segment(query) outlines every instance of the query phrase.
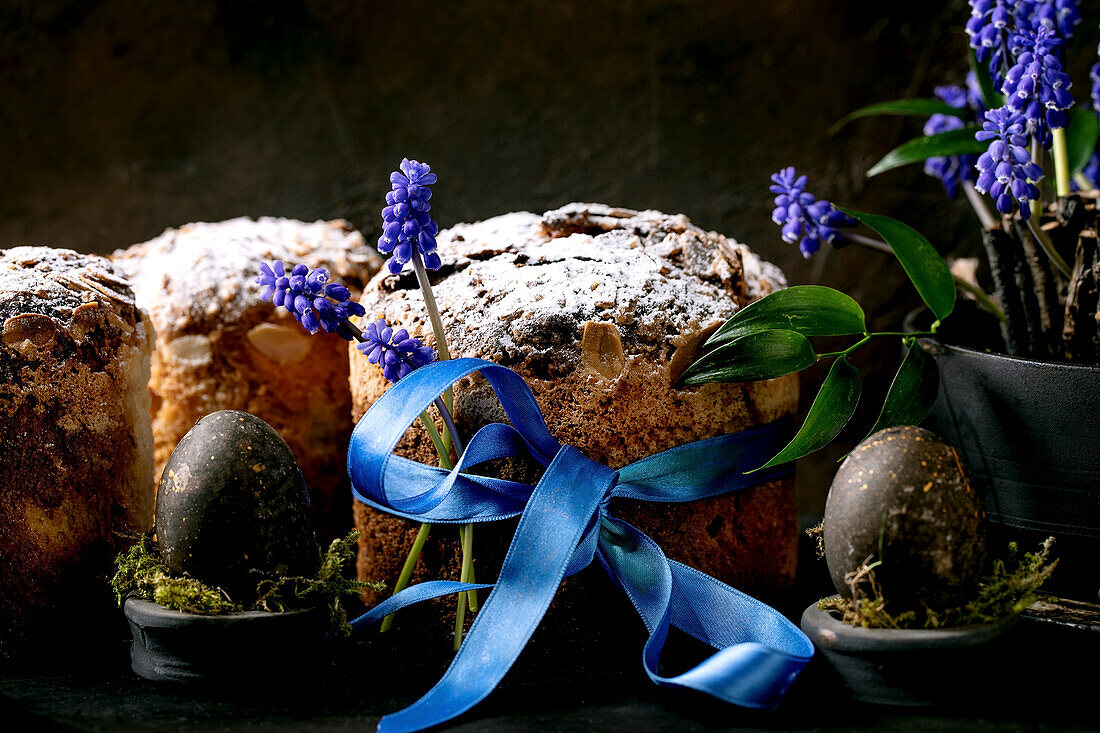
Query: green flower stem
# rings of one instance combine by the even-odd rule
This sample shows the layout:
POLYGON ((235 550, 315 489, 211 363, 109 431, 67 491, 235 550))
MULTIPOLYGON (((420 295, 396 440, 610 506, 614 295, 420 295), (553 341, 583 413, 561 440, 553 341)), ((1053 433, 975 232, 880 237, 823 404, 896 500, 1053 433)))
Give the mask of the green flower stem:
MULTIPOLYGON (((473 523, 463 526, 463 567, 462 572, 463 578, 463 582, 469 583, 473 583, 473 523)), ((468 591, 468 604, 471 610, 476 610, 477 606, 476 591, 468 591)))
MULTIPOLYGON (((450 412, 446 408, 441 399, 437 397, 435 404, 441 415, 454 444, 457 453, 460 457, 464 451, 464 447, 450 412)), ((472 549, 472 524, 467 524, 460 533, 460 540, 462 540, 463 568, 468 564, 472 567, 472 556, 468 556, 472 549), (469 541, 463 539, 463 532, 469 536, 469 541)), ((467 592, 470 611, 477 611, 477 590, 471 590, 467 592)), ((472 583, 472 571, 467 578, 464 570, 460 581, 472 583)), ((442 449, 442 444, 436 443, 437 452, 442 449)))
MULTIPOLYGON (((439 360, 451 359, 440 314, 420 252, 414 247, 412 258, 413 265, 433 330, 439 360)), ((444 437, 443 446, 449 449, 449 438, 454 441, 457 452, 461 455, 463 449, 453 422, 453 390, 448 388, 442 398, 442 405, 437 405, 448 428, 448 432, 444 437)), ((456 612, 455 643, 455 651, 461 646, 466 603, 469 598, 471 610, 476 608, 476 591, 459 594, 456 612)), ((462 531, 462 572, 460 577, 465 581, 472 566, 472 525, 466 525, 462 531)))
MULTIPOLYGON (((423 523, 418 530, 417 535, 406 559, 394 588, 393 595, 406 588, 432 526, 430 523, 423 523)), ((443 440, 427 413, 423 412, 420 417, 421 422, 429 436, 438 454, 440 466, 446 470, 450 470, 452 466, 449 459, 449 452, 445 449, 443 440)), ((384 618, 380 628, 381 633, 387 631, 392 625, 394 613, 384 618)))
POLYGON ((460 456, 464 453, 464 448, 452 415, 441 398, 436 398, 433 403, 439 411, 448 433, 455 448, 456 454, 460 456))
POLYGON ((979 220, 984 229, 991 229, 997 226, 998 221, 987 205, 986 201, 976 189, 971 181, 963 181, 962 186, 968 200, 979 219, 979 220))
MULTIPOLYGON (((415 539, 394 588, 394 594, 398 593, 407 586, 414 568, 430 532, 432 525, 428 523, 422 523, 419 528, 415 539)), ((383 620, 380 628, 380 632, 387 632, 392 625, 394 614, 389 614, 383 620)))
MULTIPOLYGON (((472 524, 466 524, 459 531, 459 537, 462 549, 462 566, 460 576, 460 582, 471 582, 472 572, 472 554, 473 528, 472 524)), ((456 613, 454 641, 454 650, 456 651, 461 647, 464 631, 465 614, 469 593, 460 593, 456 613)), ((475 606, 471 604, 471 611, 475 606)))
POLYGON ((1077 183, 1081 190, 1086 191, 1096 190, 1096 185, 1086 177, 1083 173, 1079 172, 1073 176, 1073 180, 1077 183))
MULTIPOLYGON (((447 471, 453 468, 450 457, 452 443, 458 456, 462 455, 464 448, 453 418, 453 392, 449 387, 441 399, 436 399, 434 403, 447 429, 441 436, 427 412, 421 414, 420 419, 433 444, 439 458, 439 465, 447 471)), ((439 360, 448 360, 450 356, 439 310, 419 251, 414 249, 412 260, 432 326, 439 360)), ((430 524, 424 523, 420 527, 394 588, 394 595, 404 589, 407 585, 431 528, 430 524)), ((472 582, 472 525, 465 525, 460 532, 462 551, 462 567, 461 578, 463 582, 472 582)), ((455 650, 460 646, 467 599, 472 610, 477 611, 477 592, 472 590, 467 593, 459 594, 456 622, 455 650)), ((361 330, 348 320, 351 331, 357 340, 364 341, 361 330)), ((382 622, 381 631, 386 631, 392 626, 393 614, 389 614, 382 622)))
MULTIPOLYGON (((457 652, 460 649, 463 637, 467 597, 466 593, 459 593, 457 602, 454 633, 453 650, 457 652)), ((465 565, 467 557, 463 544, 463 565, 465 565)), ((461 541, 463 533, 460 528, 459 535, 461 541)))
POLYGON ((419 285, 425 300, 425 306, 428 313, 437 342, 436 347, 440 360, 446 360, 450 359, 448 348, 439 310, 433 293, 425 266, 419 252, 414 250, 412 260, 419 285))
POLYGON ((1070 195, 1070 168, 1068 158, 1068 150, 1065 132, 1065 128, 1057 128, 1052 130, 1053 151, 1057 196, 1062 197, 1070 195))
MULTIPOLYGON (((436 398, 434 403, 442 418, 451 437, 457 455, 461 456, 464 452, 464 446, 450 412, 440 398, 436 398)), ((438 453, 449 449, 438 438, 438 434, 433 425, 429 430, 429 435, 433 436, 433 442, 438 453)), ((468 591, 470 609, 476 611, 477 605, 476 590, 468 591)), ((463 544, 463 564, 466 565, 468 549, 467 544, 463 544)), ((465 529, 471 534, 470 546, 472 546, 472 525, 466 525, 465 529)), ((472 582, 472 580, 461 578, 462 582, 472 582)), ((460 540, 462 535, 460 531, 460 540)))
POLYGON ((853 233, 845 232, 842 236, 853 242, 874 250, 889 254, 893 254, 892 248, 883 241, 853 233))
MULTIPOLYGON (((477 590, 471 590, 468 594, 468 603, 470 610, 476 612, 479 608, 477 590)), ((471 563, 468 580, 471 584, 476 583, 474 565, 471 563)), ((471 553, 472 551, 472 529, 471 531, 471 553)))
POLYGON ((1030 230, 1042 247, 1053 265, 1066 280, 1070 280, 1071 274, 1069 266, 1056 250, 1048 235, 1029 218, 1026 222, 1030 230))
POLYGON ((449 453, 442 437, 435 427, 434 423, 426 411, 420 415, 421 423, 425 430, 428 434, 438 455, 441 467, 450 468, 449 453))
MULTIPOLYGON (((432 326, 438 356, 441 361, 450 359, 447 341, 440 314, 420 252, 414 246, 412 257, 412 261, 419 285, 423 295, 427 312, 432 326)), ((444 394, 443 399, 448 411, 453 411, 453 391, 449 387, 444 394)))
MULTIPOLYGON (((473 583, 473 523, 463 525, 460 536, 462 549, 462 569, 460 577, 461 582, 473 583)), ((471 611, 476 611, 478 607, 477 590, 470 590, 466 592, 468 605, 471 611)))
MULTIPOLYGON (((453 421, 447 419, 451 416, 447 411, 440 409, 448 426, 448 433, 441 437, 427 412, 421 413, 420 420, 431 440, 439 458, 440 466, 447 470, 453 468, 450 459, 450 448, 445 436, 452 435, 457 442, 457 432, 454 428, 453 421)), ((394 588, 394 595, 406 587, 431 529, 431 523, 422 523, 394 588)), ((344 325, 358 342, 366 341, 361 330, 350 320, 345 320, 344 325)), ((393 613, 384 618, 380 628, 381 633, 387 631, 393 624, 393 613)), ((437 407, 442 408, 441 402, 437 407)))
MULTIPOLYGON (((468 524, 458 531, 462 552, 462 568, 459 581, 472 583, 472 548, 473 528, 472 524, 468 524)), ((455 651, 460 647, 464 629, 465 609, 468 602, 472 611, 477 611, 477 600, 476 589, 460 594, 457 601, 455 635, 455 651)), ((440 466, 449 471, 453 467, 449 460, 449 449, 445 445, 434 425, 425 412, 421 414, 421 419, 440 457, 440 466)), ((464 448, 450 413, 439 398, 435 403, 442 416, 454 443, 455 449, 460 457, 464 448)), ((420 550, 415 546, 410 553, 411 563, 415 564, 414 552, 418 557, 420 550)), ((400 578, 395 589, 395 593, 405 587, 400 578)), ((408 559, 406 565, 411 574, 411 565, 408 559)), ((402 575, 407 583, 407 578, 403 569, 402 575)))

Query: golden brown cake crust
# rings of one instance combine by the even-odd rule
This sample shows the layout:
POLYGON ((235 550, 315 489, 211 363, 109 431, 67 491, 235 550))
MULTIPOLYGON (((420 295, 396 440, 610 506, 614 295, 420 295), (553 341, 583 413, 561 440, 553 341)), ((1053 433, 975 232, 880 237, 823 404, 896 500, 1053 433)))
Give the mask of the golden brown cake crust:
POLYGON ((33 622, 41 623, 66 600, 90 592, 99 601, 118 536, 138 534, 153 523, 152 445, 147 385, 154 334, 147 315, 136 306, 131 288, 107 259, 41 247, 18 247, 0 253, 0 491, 0 646, 26 633, 33 622))
MULTIPOLYGON (((797 406, 797 380, 788 378, 753 384, 709 385, 678 390, 673 386, 707 335, 741 306, 786 284, 780 272, 734 240, 693 226, 686 217, 618 209, 596 204, 573 204, 541 216, 519 212, 441 232, 439 239, 443 268, 432 277, 452 355, 480 357, 508 366, 527 378, 555 438, 614 468, 683 443, 741 430, 792 414, 797 406)), ((684 505, 614 503, 615 512, 653 536, 669 556, 688 563, 752 593, 770 595, 787 588, 793 579, 797 538, 793 481, 787 478, 733 494, 684 505)), ((393 582, 416 532, 411 523, 356 505, 356 523, 361 533, 360 576, 393 582)), ((378 275, 361 299, 369 318, 382 317, 432 344, 431 331, 414 278, 408 274, 398 277, 378 275)), ((455 386, 455 416, 468 435, 487 422, 506 419, 488 385, 476 375, 455 386)), ((413 579, 456 578, 458 553, 451 529, 435 528, 430 545, 441 542, 416 569, 413 579)), ((352 349, 352 389, 357 419, 388 387, 377 368, 352 349)), ((499 567, 513 527, 479 527, 476 535, 479 581, 499 567)), ((414 426, 398 448, 402 454, 430 464, 435 456, 423 430, 414 426)), ((505 466, 505 475, 533 477, 515 466, 505 466)))
POLYGON ((318 526, 327 533, 343 532, 351 525, 344 460, 351 427, 346 343, 332 334, 308 335, 284 310, 260 299, 261 289, 254 281, 259 262, 279 259, 287 263, 328 268, 332 280, 344 283, 356 296, 381 265, 381 258, 345 220, 307 222, 270 218, 242 218, 216 223, 196 223, 169 230, 154 240, 115 253, 114 261, 131 277, 138 302, 149 311, 158 332, 158 346, 151 365, 156 480, 176 445, 201 417, 219 410, 232 409, 252 413, 270 423, 290 445, 307 478, 318 526))

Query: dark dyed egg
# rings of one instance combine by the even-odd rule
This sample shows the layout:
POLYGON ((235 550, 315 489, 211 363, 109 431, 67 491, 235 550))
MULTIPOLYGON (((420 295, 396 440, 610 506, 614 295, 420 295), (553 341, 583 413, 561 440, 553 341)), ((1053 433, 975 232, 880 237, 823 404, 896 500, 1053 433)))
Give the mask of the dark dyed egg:
POLYGON ((309 498, 302 473, 289 447, 270 425, 249 413, 229 410, 213 413, 199 420, 177 445, 163 471, 156 502, 156 530, 158 546, 169 569, 176 574, 185 573, 205 583, 225 588, 235 602, 246 602, 254 596, 259 575, 312 576, 319 566, 319 553, 312 532, 309 498))
POLYGON ((833 481, 826 504, 824 523, 824 544, 827 563, 836 589, 847 598, 851 593, 844 577, 867 561, 880 563, 873 571, 892 612, 921 608, 923 604, 940 609, 959 605, 972 598, 983 570, 985 543, 983 508, 954 448, 929 431, 917 427, 901 426, 878 431, 858 446, 842 464, 833 481))

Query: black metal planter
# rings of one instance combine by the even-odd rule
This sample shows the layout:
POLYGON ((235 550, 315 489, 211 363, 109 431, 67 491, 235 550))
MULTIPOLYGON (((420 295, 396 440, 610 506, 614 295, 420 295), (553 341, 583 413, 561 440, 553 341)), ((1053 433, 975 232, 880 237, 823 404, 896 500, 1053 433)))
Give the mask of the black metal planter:
POLYGON ((134 672, 149 680, 187 682, 223 682, 244 687, 260 686, 302 678, 314 671, 321 656, 325 617, 315 610, 290 611, 283 613, 247 612, 218 615, 200 615, 181 612, 144 600, 128 598, 123 608, 133 634, 131 661, 134 672))
POLYGON ((829 612, 819 609, 816 603, 807 608, 802 615, 801 627, 819 650, 824 661, 839 677, 856 700, 886 705, 915 706, 954 704, 972 697, 980 681, 999 677, 994 672, 998 665, 997 641, 1014 625, 1015 615, 996 623, 949 629, 868 629, 852 626, 838 619, 829 612))
POLYGON ((941 375, 941 391, 928 425, 958 449, 969 466, 977 489, 982 493, 989 521, 991 549, 1001 552, 1010 540, 1018 542, 1021 550, 1033 550, 1049 536, 1055 536, 1059 566, 1045 590, 1072 598, 1095 601, 1100 590, 1100 367, 1045 362, 973 350, 922 339, 922 345, 936 359, 941 375))

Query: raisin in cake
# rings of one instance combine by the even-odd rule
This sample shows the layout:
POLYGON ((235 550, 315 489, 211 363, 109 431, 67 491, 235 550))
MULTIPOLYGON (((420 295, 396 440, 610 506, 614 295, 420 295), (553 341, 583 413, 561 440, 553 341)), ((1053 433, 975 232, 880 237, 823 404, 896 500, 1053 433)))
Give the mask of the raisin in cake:
POLYGON ((18 247, 0 251, 0 542, 0 652, 13 650, 20 640, 54 618, 54 611, 80 614, 80 635, 113 606, 105 583, 120 536, 135 535, 151 526, 153 515, 153 444, 150 426, 148 381, 154 334, 147 315, 136 305, 131 289, 118 270, 104 258, 44 247, 18 247))
POLYGON ((254 283, 259 262, 275 260, 328 269, 332 277, 357 294, 381 265, 380 257, 346 221, 307 222, 274 218, 240 218, 218 223, 196 223, 169 230, 153 240, 115 253, 114 260, 131 277, 138 303, 149 311, 159 336, 152 362, 153 425, 156 479, 177 443, 200 418, 217 410, 234 409, 251 413, 270 423, 290 445, 306 476, 319 526, 330 534, 346 530, 351 524, 344 455, 352 427, 346 342, 326 332, 311 336, 301 328, 285 310, 260 299, 261 288, 254 283))
MULTIPOLYGON (((555 437, 609 466, 618 467, 678 445, 745 429, 790 415, 797 409, 797 380, 793 377, 755 383, 676 388, 678 378, 697 355, 701 342, 740 307, 786 284, 781 272, 734 240, 693 226, 686 217, 588 204, 574 204, 546 214, 515 213, 451 229, 438 236, 443 266, 432 278, 452 356, 479 357, 510 367, 526 378, 555 437)), ((688 563, 748 592, 770 597, 790 586, 795 572, 797 533, 793 480, 787 478, 728 495, 685 504, 615 504, 612 509, 653 537, 670 557, 688 563)), ((355 510, 360 537, 359 572, 362 578, 385 580, 392 587, 415 535, 416 525, 357 503, 355 510)), ((361 298, 369 319, 381 317, 432 344, 431 328, 413 275, 378 275, 361 298)), ((455 385, 455 418, 465 435, 505 416, 487 383, 477 374, 455 385)), ((459 555, 456 533, 440 526, 431 536, 413 580, 458 579, 459 555)), ((478 582, 490 580, 500 565, 513 527, 479 525, 474 538, 478 582)), ((388 386, 377 368, 353 348, 351 383, 356 417, 362 415, 388 386)), ((427 464, 436 461, 430 441, 419 426, 413 426, 398 450, 427 464)), ((385 594, 367 594, 366 601, 377 602, 385 594)))

